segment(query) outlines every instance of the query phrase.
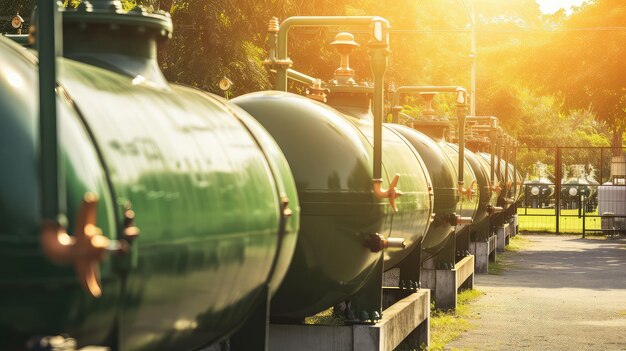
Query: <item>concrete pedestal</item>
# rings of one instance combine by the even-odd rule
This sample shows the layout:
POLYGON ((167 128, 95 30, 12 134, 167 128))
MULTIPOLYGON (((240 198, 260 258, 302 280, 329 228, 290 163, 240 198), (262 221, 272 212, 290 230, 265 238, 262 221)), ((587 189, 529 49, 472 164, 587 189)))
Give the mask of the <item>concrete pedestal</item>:
POLYGON ((433 269, 431 264, 424 263, 425 267, 422 270, 422 286, 434 290, 435 307, 439 309, 455 309, 457 304, 457 293, 459 288, 464 288, 469 289, 473 288, 474 280, 474 255, 469 255, 460 260, 452 269, 433 269))
POLYGON ((500 226, 496 229, 497 241, 497 248, 498 252, 504 252, 504 249, 507 244, 508 246, 509 240, 509 223, 504 223, 504 224, 500 226))
MULTIPOLYGON (((390 351, 395 349, 404 341, 408 347, 418 349, 430 345, 429 331, 430 301, 430 290, 421 289, 401 299, 383 311, 382 319, 374 325, 347 325, 341 326, 319 325, 301 325, 271 324, 269 330, 269 349, 273 351, 290 350, 331 351, 390 351)), ((398 295, 407 291, 398 289, 398 295)))
POLYGON ((475 273, 484 274, 488 273, 489 262, 495 262, 496 258, 496 249, 497 237, 496 235, 492 235, 487 242, 472 242, 470 245, 470 250, 471 254, 475 256, 475 273))

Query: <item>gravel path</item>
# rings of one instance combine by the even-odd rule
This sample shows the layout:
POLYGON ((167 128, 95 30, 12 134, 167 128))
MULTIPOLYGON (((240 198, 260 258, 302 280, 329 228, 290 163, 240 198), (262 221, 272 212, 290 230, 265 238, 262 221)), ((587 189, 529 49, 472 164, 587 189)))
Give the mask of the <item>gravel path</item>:
POLYGON ((590 240, 571 236, 523 235, 531 241, 521 252, 506 253, 506 262, 511 265, 500 275, 477 275, 474 286, 486 294, 474 303, 472 308, 479 316, 474 322, 475 328, 461 335, 459 339, 447 345, 448 350, 626 350, 626 239, 590 240))

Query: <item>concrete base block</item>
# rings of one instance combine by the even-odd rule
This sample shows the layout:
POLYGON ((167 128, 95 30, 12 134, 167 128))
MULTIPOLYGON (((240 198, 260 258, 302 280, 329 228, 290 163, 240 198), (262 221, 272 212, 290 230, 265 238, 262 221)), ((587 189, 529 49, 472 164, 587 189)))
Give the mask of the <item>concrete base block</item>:
POLYGON ((430 299, 430 290, 423 289, 412 293, 398 301, 383 311, 382 319, 374 325, 348 325, 344 326, 271 324, 269 334, 269 349, 275 351, 287 350, 336 351, 362 351, 391 351, 398 347, 403 341, 413 348, 426 347, 430 345, 429 331, 430 299))
POLYGON ((500 226, 496 229, 497 241, 497 251, 500 252, 504 252, 504 247, 508 244, 509 232, 509 225, 508 223, 504 223, 504 224, 500 226))
POLYGON ((513 229, 511 233, 512 238, 518 234, 519 234, 519 218, 518 214, 514 214, 513 217, 512 226, 513 224, 513 229))
POLYGON ((455 265, 456 277, 457 285, 457 289, 473 289, 474 285, 474 276, 475 258, 472 254, 465 257, 455 265))
POLYGON ((435 291, 433 293, 435 302, 435 306, 440 309, 455 309, 457 304, 457 293, 459 288, 464 288, 469 289, 473 288, 474 280, 474 256, 470 255, 465 257, 455 264, 454 268, 449 270, 443 269, 422 268, 422 286, 435 291))
POLYGON ((495 262, 496 256, 496 247, 497 237, 496 235, 492 235, 487 242, 472 242, 470 245, 470 251, 475 259, 475 273, 484 274, 488 273, 489 262, 495 262))
POLYGON ((489 251, 490 249, 489 257, 489 261, 494 263, 496 262, 497 254, 497 249, 496 251, 497 245, 497 235, 493 234, 489 239, 489 251))

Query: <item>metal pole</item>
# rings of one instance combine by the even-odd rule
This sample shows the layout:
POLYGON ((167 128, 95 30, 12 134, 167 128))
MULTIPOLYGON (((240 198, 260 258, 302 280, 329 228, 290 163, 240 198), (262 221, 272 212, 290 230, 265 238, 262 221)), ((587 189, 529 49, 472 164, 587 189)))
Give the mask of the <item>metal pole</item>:
POLYGON ((470 93, 471 101, 471 115, 476 117, 476 91, 477 69, 477 53, 476 20, 476 16, 475 1, 471 1, 471 19, 472 23, 471 54, 471 80, 470 84, 471 94, 470 93))
POLYGON ((555 184, 556 199, 555 208, 556 214, 555 212, 556 224, 556 233, 559 234, 560 232, 560 221, 561 199, 561 180, 562 176, 561 161, 561 147, 556 147, 555 171, 556 175, 555 184))
POLYGON ((599 161, 600 169, 600 179, 599 184, 602 185, 603 183, 603 173, 604 161, 603 163, 604 157, 603 158, 604 151, 603 153, 604 149, 602 146, 600 149, 600 163, 599 161))
POLYGON ((60 154, 58 148, 58 134, 56 100, 56 57, 62 54, 62 48, 60 35, 61 31, 60 13, 56 1, 46 0, 38 0, 38 6, 39 10, 37 30, 37 44, 39 59, 39 162, 40 171, 41 204, 42 217, 46 220, 58 222, 60 213, 65 210, 63 203, 59 196, 62 192, 63 186, 63 177, 59 174, 60 154))
POLYGON ((586 228, 585 224, 586 220, 586 215, 585 211, 587 204, 587 197, 585 196, 583 196, 582 205, 581 207, 583 207, 582 214, 582 236, 583 240, 585 238, 586 228))
POLYGON ((470 0, 469 9, 465 0, 461 0, 465 9, 466 13, 469 18, 471 22, 471 40, 470 54, 469 56, 471 61, 470 76, 470 88, 469 92, 470 100, 470 105, 471 117, 476 115, 476 56, 477 55, 476 50, 476 39, 477 41, 476 34, 477 34, 476 27, 476 5, 474 0, 470 0))

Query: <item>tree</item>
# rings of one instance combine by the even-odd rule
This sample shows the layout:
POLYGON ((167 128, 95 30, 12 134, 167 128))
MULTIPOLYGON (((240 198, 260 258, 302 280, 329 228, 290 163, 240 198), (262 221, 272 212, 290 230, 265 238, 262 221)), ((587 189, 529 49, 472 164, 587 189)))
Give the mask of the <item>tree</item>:
POLYGON ((610 27, 626 27, 626 7, 622 0, 598 0, 594 3, 582 7, 570 18, 565 21, 564 32, 554 37, 541 48, 541 55, 529 56, 528 67, 535 67, 535 79, 549 89, 561 91, 567 106, 577 108, 590 108, 596 112, 598 118, 606 122, 613 133, 612 143, 615 153, 620 153, 626 124, 626 76, 623 70, 623 59, 626 55, 626 30, 614 30, 610 27))

